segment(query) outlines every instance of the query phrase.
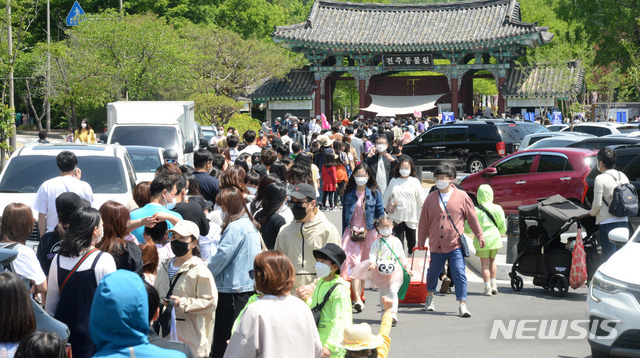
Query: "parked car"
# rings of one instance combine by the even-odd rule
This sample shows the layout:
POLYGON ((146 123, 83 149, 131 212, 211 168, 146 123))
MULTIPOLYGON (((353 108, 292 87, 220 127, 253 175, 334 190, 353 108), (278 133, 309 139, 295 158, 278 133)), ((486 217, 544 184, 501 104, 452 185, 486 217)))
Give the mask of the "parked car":
POLYGON ((411 142, 403 146, 403 153, 413 158, 416 165, 428 170, 432 170, 443 161, 452 163, 460 170, 475 173, 482 171, 486 166, 507 155, 516 151, 522 140, 527 134, 548 131, 545 127, 535 123, 498 120, 483 120, 479 121, 466 121, 450 123, 433 127, 416 138, 411 142))
POLYGON ((633 124, 628 124, 628 125, 616 123, 608 122, 586 122, 575 125, 574 128, 568 127, 561 130, 562 132, 566 131, 581 132, 590 134, 594 135, 598 137, 613 134, 632 133, 630 132, 638 131, 638 126, 633 124))
MULTIPOLYGON (((588 341, 590 345, 593 358, 620 356, 629 357, 640 356, 640 283, 640 259, 640 227, 631 237, 628 242, 607 261, 599 267, 589 285, 589 293, 587 297, 587 317, 589 321, 589 330, 588 341)), ((622 243, 626 238, 622 235, 609 235, 613 242, 622 243)))
POLYGON ((552 124, 554 125, 549 125, 545 127, 550 130, 552 132, 558 132, 565 128, 570 127, 566 124, 552 124))
POLYGON ((202 126, 201 129, 203 138, 206 139, 207 143, 211 140, 210 139, 216 135, 216 133, 212 126, 202 126))
POLYGON ((542 139, 531 145, 526 148, 526 150, 540 149, 547 148, 555 148, 566 147, 570 144, 577 142, 583 139, 583 138, 575 136, 564 136, 562 137, 555 137, 542 139))
POLYGON ((572 148, 550 148, 544 149, 528 150, 512 154, 502 159, 480 172, 462 178, 460 184, 465 191, 471 195, 476 196, 479 185, 488 184, 493 188, 495 202, 500 203, 506 214, 518 214, 517 208, 521 205, 535 204, 540 199, 560 194, 578 204, 583 202, 586 190, 586 178, 596 164, 595 156, 597 152, 592 150, 572 148))
POLYGON ((135 170, 137 179, 136 183, 143 181, 153 181, 156 171, 163 163, 163 148, 144 146, 135 146, 125 146, 126 148, 135 170))
MULTIPOLYGON (((16 202, 32 206, 39 188, 43 182, 59 175, 59 170, 56 163, 57 154, 65 150, 73 151, 78 159, 78 166, 82 171, 82 180, 87 182, 91 185, 94 195, 93 207, 99 208, 106 201, 113 200, 126 205, 132 200, 132 190, 136 183, 136 175, 133 165, 125 147, 116 145, 59 143, 61 144, 28 145, 15 151, 0 174, 0 214, 8 204, 16 202)), ((39 239, 37 225, 31 239, 39 239)), ((34 211, 34 216, 37 221, 38 213, 34 211)))
POLYGON ((588 137, 595 137, 589 134, 578 132, 545 132, 541 133, 528 134, 524 137, 519 147, 518 151, 526 150, 532 145, 537 142, 543 139, 559 137, 568 137, 566 136, 574 137, 574 141, 575 140, 588 137))
POLYGON ((579 148, 584 148, 598 150, 604 147, 615 145, 630 144, 640 144, 640 138, 634 137, 619 137, 603 136, 605 137, 586 138, 570 144, 566 147, 579 148))

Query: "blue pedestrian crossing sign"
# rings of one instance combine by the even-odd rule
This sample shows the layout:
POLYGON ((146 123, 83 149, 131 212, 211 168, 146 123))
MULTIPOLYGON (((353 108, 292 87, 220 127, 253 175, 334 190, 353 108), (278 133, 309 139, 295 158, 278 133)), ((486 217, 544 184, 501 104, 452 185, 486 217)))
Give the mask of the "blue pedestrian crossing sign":
POLYGON ((69 26, 74 26, 78 25, 80 21, 85 20, 81 17, 85 15, 85 13, 78 2, 79 1, 75 1, 67 17, 66 18, 66 25, 69 26))
POLYGON ((450 122, 454 122, 454 113, 452 112, 442 112, 442 123, 445 124, 450 122))
POLYGON ((562 116, 562 112, 557 111, 553 111, 552 116, 553 114, 553 118, 552 123, 555 124, 561 124, 563 123, 562 116))

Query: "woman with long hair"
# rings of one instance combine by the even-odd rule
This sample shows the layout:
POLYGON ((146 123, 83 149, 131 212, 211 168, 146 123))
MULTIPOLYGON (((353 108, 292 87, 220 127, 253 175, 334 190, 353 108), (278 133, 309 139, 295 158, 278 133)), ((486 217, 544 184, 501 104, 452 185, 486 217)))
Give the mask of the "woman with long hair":
POLYGON ((96 137, 94 131, 91 127, 86 118, 83 118, 81 122, 81 128, 75 131, 75 140, 84 143, 96 143, 96 137))
POLYGON ((95 352, 95 347, 91 340, 89 333, 89 316, 94 294, 101 279, 106 275, 116 271, 116 265, 112 256, 94 247, 102 239, 104 232, 100 212, 94 208, 89 207, 80 209, 73 214, 68 230, 61 243, 59 251, 52 261, 49 276, 49 289, 46 299, 45 309, 52 316, 67 325, 71 333, 69 341, 72 345, 74 358, 81 357, 91 357, 95 352))
POLYGON ((238 189, 243 195, 249 193, 245 185, 245 177, 246 173, 244 169, 238 166, 231 166, 221 174, 220 183, 220 189, 234 187, 238 189))
POLYGON ((266 187, 272 183, 280 180, 275 174, 268 174, 260 179, 256 192, 254 201, 250 205, 250 213, 256 213, 260 209, 263 198, 266 192, 266 187))
POLYGON ((261 250, 260 224, 250 215, 241 191, 234 187, 229 187, 220 191, 216 199, 217 205, 221 207, 223 214, 222 234, 217 252, 209 261, 209 268, 214 276, 219 295, 219 300, 216 312, 216 323, 214 329, 212 352, 212 357, 223 357, 233 324, 238 315, 254 292, 254 283, 249 274, 252 262, 261 250))
POLYGON ((265 189, 265 193, 262 199, 260 210, 255 213, 254 217, 261 225, 260 230, 267 249, 274 249, 276 238, 281 227, 287 223, 284 217, 278 213, 284 204, 287 193, 286 187, 284 183, 277 181, 268 185, 265 189))
POLYGON ((10 263, 10 269, 19 276, 33 282, 32 292, 46 294, 47 290, 47 286, 46 277, 40 265, 35 252, 24 244, 33 231, 35 222, 31 208, 25 204, 17 203, 11 203, 5 207, 2 217, 2 223, 0 226, 0 248, 14 249, 18 251, 18 255, 16 259, 10 263))
MULTIPOLYGON (((348 279, 350 270, 364 260, 368 259, 371 247, 377 238, 377 234, 374 225, 374 220, 385 215, 381 194, 377 189, 375 176, 368 165, 363 162, 356 166, 344 190, 343 207, 342 215, 343 231, 342 245, 347 257, 340 271, 343 278, 348 279), (351 240, 354 234, 364 235, 364 240, 351 240)), ((352 293, 356 299, 353 307, 357 312, 361 312, 365 306, 360 297, 364 282, 355 278, 351 282, 352 293)))
POLYGON ((0 357, 13 357, 21 340, 28 335, 36 330, 36 324, 35 315, 29 293, 22 280, 19 276, 11 272, 0 272, 0 324, 2 328, 0 331, 0 357))
POLYGON ((96 248, 112 255, 116 263, 116 268, 128 270, 142 275, 142 269, 143 263, 141 250, 136 243, 123 240, 127 235, 127 224, 129 223, 130 215, 128 209, 123 205, 114 201, 110 200, 102 205, 99 210, 103 222, 104 230, 104 237, 96 244, 96 248))

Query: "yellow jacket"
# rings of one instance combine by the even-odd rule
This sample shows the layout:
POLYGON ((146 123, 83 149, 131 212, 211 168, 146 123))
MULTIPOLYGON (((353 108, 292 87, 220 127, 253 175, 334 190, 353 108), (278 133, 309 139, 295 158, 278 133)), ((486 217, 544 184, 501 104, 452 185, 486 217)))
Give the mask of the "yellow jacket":
POLYGON ((96 143, 96 137, 94 132, 93 129, 88 130, 84 129, 80 129, 82 130, 76 130, 75 133, 75 140, 78 140, 83 143, 96 143))

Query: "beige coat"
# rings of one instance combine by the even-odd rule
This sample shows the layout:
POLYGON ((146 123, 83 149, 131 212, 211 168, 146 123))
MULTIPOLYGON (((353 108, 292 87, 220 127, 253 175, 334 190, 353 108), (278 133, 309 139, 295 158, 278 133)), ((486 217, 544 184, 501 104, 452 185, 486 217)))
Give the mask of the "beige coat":
MULTIPOLYGON (((193 257, 183 264, 176 275, 181 272, 185 272, 179 278, 171 294, 180 297, 180 304, 175 308, 176 324, 176 329, 179 341, 188 344, 197 357, 209 357, 213 333, 215 314, 218 298, 217 290, 214 279, 205 262, 198 257, 193 257)), ((159 266, 155 286, 159 293, 161 298, 165 298, 170 286, 168 271, 169 262, 174 258, 169 258, 159 266)))
POLYGON ((311 283, 317 278, 314 266, 316 262, 313 254, 313 250, 319 249, 328 243, 333 243, 341 247, 341 238, 337 229, 327 218, 322 212, 318 211, 316 215, 312 221, 304 224, 294 221, 282 227, 276 240, 275 249, 284 253, 292 262, 296 271, 296 279, 294 285, 294 290, 300 287, 311 283))

